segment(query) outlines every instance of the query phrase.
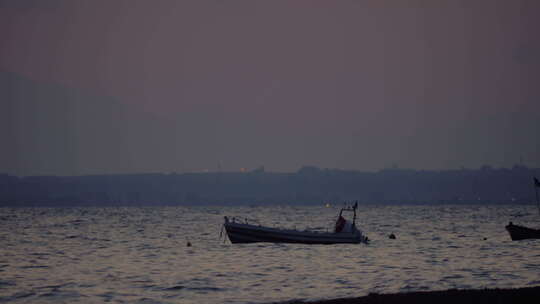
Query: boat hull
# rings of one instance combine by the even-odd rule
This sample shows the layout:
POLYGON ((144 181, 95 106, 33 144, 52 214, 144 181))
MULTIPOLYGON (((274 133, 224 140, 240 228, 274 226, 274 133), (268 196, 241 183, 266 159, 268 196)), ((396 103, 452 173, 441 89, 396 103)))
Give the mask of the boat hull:
POLYGON ((289 230, 265 227, 238 223, 229 222, 224 224, 228 236, 231 243, 251 243, 260 242, 283 243, 319 244, 356 244, 368 241, 358 230, 352 233, 330 233, 306 231, 289 230))
POLYGON ((505 227, 506 229, 509 233, 512 240, 534 239, 540 239, 540 229, 534 229, 522 226, 516 225, 510 223, 510 224, 505 227))

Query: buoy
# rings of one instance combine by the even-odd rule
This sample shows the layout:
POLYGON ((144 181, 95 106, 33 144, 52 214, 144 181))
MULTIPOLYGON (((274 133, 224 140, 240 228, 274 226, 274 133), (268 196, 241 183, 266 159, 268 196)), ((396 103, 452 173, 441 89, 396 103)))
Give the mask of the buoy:
POLYGON ((188 240, 187 245, 187 247, 191 247, 192 245, 188 240))
POLYGON ((392 232, 389 236, 389 239, 396 239, 396 237, 392 232))

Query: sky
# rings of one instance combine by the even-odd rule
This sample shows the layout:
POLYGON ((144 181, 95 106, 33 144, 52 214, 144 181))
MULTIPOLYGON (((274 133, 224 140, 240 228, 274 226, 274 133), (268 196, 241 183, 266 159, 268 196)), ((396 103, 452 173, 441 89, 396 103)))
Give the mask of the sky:
POLYGON ((381 1, 283 1, 47 0, 0 0, 0 172, 16 175, 68 175, 159 172, 236 171, 264 166, 267 171, 294 172, 304 165, 370 171, 393 167, 433 170, 477 168, 483 165, 506 168, 521 163, 530 167, 540 167, 540 2, 487 0, 467 1, 381 1))

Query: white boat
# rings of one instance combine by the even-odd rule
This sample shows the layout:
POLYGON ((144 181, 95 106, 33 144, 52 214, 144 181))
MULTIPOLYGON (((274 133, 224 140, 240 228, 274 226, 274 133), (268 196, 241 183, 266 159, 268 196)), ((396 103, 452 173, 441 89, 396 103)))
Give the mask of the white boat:
POLYGON ((246 222, 237 222, 235 218, 231 220, 225 216, 225 220, 224 227, 231 243, 248 243, 261 242, 284 243, 321 244, 350 244, 367 243, 368 239, 356 226, 356 215, 357 203, 352 207, 341 209, 333 232, 303 231, 291 229, 274 228, 257 225, 253 225, 246 222), (344 211, 353 211, 353 217, 352 223, 346 220, 342 215, 344 211))

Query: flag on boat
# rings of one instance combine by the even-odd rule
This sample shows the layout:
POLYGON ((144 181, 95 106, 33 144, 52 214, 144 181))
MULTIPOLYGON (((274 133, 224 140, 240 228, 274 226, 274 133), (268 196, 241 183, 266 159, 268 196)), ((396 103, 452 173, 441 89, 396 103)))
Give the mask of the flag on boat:
POLYGON ((540 182, 536 177, 532 177, 534 178, 534 182, 536 187, 540 187, 540 182))

